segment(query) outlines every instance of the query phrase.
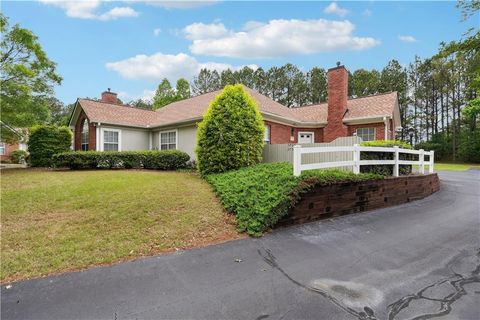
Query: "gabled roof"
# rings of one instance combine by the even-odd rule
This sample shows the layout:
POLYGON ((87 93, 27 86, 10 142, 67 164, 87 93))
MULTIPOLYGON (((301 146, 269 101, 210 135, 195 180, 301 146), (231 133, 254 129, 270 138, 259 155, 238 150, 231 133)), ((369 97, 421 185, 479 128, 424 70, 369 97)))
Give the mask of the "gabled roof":
MULTIPOLYGON (((344 117, 344 121, 367 118, 378 118, 386 116, 392 116, 397 102, 397 92, 388 92, 390 93, 379 94, 365 97, 349 99, 347 102, 347 111, 344 117)), ((328 104, 324 103, 300 107, 297 107, 292 109, 296 115, 304 121, 321 122, 326 122, 328 114, 328 104)))
POLYGON ((90 122, 100 123, 104 123, 147 128, 151 126, 152 123, 159 121, 160 116, 156 111, 146 110, 125 105, 112 104, 88 99, 77 99, 78 103, 86 114, 90 122))
MULTIPOLYGON (((88 99, 78 99, 78 103, 84 111, 91 122, 148 128, 168 126, 201 120, 207 110, 210 103, 222 90, 218 90, 187 99, 174 102, 155 111, 141 109, 125 105, 111 104, 88 99)), ((304 125, 325 125, 327 121, 328 104, 324 103, 294 108, 288 108, 250 88, 245 88, 258 104, 262 115, 268 119, 272 118, 286 121, 299 126, 304 125)), ((347 111, 343 121, 371 118, 375 119, 386 116, 390 117, 396 112, 397 104, 397 96, 396 92, 389 93, 347 100, 347 111)))

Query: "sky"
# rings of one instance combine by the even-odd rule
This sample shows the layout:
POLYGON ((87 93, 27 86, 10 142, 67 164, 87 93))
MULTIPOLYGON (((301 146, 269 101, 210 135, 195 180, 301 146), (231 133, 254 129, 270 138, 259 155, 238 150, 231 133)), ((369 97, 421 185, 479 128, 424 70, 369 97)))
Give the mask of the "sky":
POLYGON ((327 69, 333 67, 338 60, 351 71, 358 69, 381 69, 393 58, 406 67, 418 55, 425 59, 437 52, 440 43, 460 39, 467 29, 480 26, 479 15, 462 22, 460 11, 452 1, 409 2, 377 1, 334 2, 330 1, 268 1, 264 2, 242 1, 221 1, 199 2, 146 0, 142 1, 78 1, 40 0, 36 1, 2 1, 2 11, 9 19, 10 24, 18 24, 33 31, 38 37, 49 58, 57 63, 57 70, 64 80, 60 86, 55 87, 56 96, 66 104, 72 103, 79 97, 99 97, 101 92, 110 87, 124 102, 140 98, 150 99, 162 78, 167 78, 173 83, 182 76, 190 81, 204 67, 221 71, 227 68, 235 69, 246 66, 267 68, 292 63, 305 72, 315 66, 327 69))

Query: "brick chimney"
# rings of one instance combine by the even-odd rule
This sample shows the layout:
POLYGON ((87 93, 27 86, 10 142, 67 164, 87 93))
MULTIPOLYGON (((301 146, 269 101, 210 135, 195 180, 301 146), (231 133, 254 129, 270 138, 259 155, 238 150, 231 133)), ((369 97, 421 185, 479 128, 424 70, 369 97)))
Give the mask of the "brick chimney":
POLYGON ((324 142, 330 142, 334 140, 338 137, 348 136, 348 130, 347 126, 343 124, 343 117, 347 109, 348 91, 348 72, 344 66, 337 62, 337 67, 329 69, 327 74, 328 80, 328 109, 327 124, 324 130, 324 142))
POLYGON ((118 94, 110 91, 112 89, 108 88, 108 91, 106 91, 102 92, 100 101, 106 103, 114 104, 118 104, 117 95, 118 94))

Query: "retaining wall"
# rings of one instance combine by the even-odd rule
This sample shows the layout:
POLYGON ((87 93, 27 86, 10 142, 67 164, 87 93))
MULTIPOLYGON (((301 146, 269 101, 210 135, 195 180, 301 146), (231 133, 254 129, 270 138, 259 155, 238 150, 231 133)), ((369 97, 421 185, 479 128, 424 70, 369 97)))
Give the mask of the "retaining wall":
POLYGON ((438 191, 440 187, 439 179, 436 173, 432 174, 420 175, 414 175, 399 177, 390 177, 383 180, 376 180, 361 182, 356 182, 342 183, 326 186, 318 186, 305 193, 295 207, 291 208, 289 214, 281 220, 277 225, 281 226, 307 222, 315 220, 392 206, 424 198, 438 191))

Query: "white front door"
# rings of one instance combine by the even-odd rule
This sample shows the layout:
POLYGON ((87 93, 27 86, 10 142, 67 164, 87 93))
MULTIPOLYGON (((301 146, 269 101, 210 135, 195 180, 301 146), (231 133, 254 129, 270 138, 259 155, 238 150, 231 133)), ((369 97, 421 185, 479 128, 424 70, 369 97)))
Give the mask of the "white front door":
POLYGON ((305 144, 314 143, 313 132, 299 132, 298 135, 298 143, 301 144, 305 144))

